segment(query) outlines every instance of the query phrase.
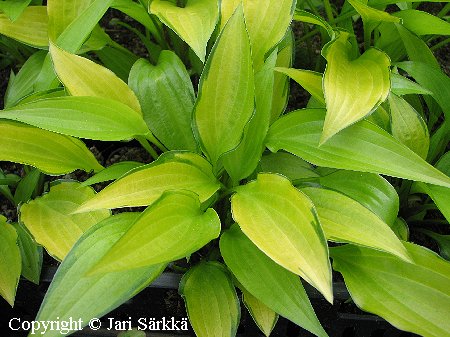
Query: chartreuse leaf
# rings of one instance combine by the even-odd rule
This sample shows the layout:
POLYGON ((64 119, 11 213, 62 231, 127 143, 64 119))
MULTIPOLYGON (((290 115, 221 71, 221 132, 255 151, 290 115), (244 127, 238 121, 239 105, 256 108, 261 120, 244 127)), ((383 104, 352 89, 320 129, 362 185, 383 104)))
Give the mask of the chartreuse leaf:
POLYGON ((260 162, 261 172, 273 173, 277 173, 281 174, 285 176, 292 181, 304 179, 316 178, 320 176, 314 171, 314 167, 307 162, 300 158, 289 153, 281 152, 276 153, 272 153, 262 156, 260 162))
POLYGON ((432 34, 443 35, 450 35, 450 23, 443 20, 433 15, 426 12, 410 9, 394 12, 393 15, 402 19, 402 25, 409 30, 418 36, 432 34))
POLYGON ((285 68, 279 67, 274 70, 279 72, 284 73, 295 81, 311 94, 318 102, 325 104, 324 94, 322 87, 323 74, 308 70, 303 70, 291 68, 285 68))
POLYGON ((106 98, 83 96, 67 96, 34 101, 29 103, 16 106, 12 108, 0 111, 0 119, 10 119, 26 123, 43 129, 76 137, 108 141, 118 141, 132 138, 139 135, 147 135, 149 131, 141 115, 124 104, 106 98))
MULTIPOLYGON (((69 321, 71 317, 75 320, 81 319, 86 326, 91 318, 103 316, 129 299, 151 282, 164 270, 165 265, 158 265, 140 268, 123 272, 111 273, 86 277, 86 272, 94 266, 99 260, 122 236, 130 227, 139 214, 136 213, 121 213, 107 218, 88 230, 77 242, 59 267, 47 292, 36 319, 42 321, 69 321)), ((61 336, 61 332, 57 330, 46 330, 45 335, 49 337, 61 336)), ((44 333, 42 326, 37 334, 44 333)))
POLYGON ((36 244, 32 237, 24 227, 21 223, 13 224, 17 232, 18 236, 18 244, 20 249, 20 253, 22 262, 22 267, 21 274, 27 279, 35 284, 39 284, 41 271, 42 267, 43 257, 43 250, 41 246, 36 244))
POLYGON ((48 27, 48 23, 47 6, 28 6, 13 23, 5 14, 0 13, 0 33, 23 43, 40 48, 48 47, 48 37, 47 33, 48 27))
POLYGON ((450 235, 444 235, 438 234, 429 230, 421 229, 420 231, 424 233, 435 240, 438 243, 440 254, 443 258, 450 261, 450 235))
POLYGON ((334 39, 335 35, 335 33, 333 27, 325 20, 319 16, 317 16, 307 11, 303 10, 299 10, 297 9, 293 17, 294 20, 311 24, 317 25, 325 29, 328 34, 330 38, 334 39))
POLYGON ((93 198, 81 206, 77 211, 80 212, 103 208, 113 208, 131 206, 146 206, 151 204, 159 198, 165 191, 174 190, 189 190, 194 192, 198 195, 201 202, 207 201, 220 187, 220 184, 213 174, 211 166, 204 158, 196 154, 188 152, 166 152, 155 162, 141 167, 135 170, 111 184, 104 189, 93 198))
POLYGON ((320 144, 324 143, 335 134, 366 116, 373 111, 387 98, 390 88, 390 61, 388 56, 382 51, 375 49, 369 49, 357 59, 351 59, 351 44, 347 41, 349 34, 342 31, 338 37, 327 45, 323 51, 327 64, 323 82, 327 112, 320 144))
POLYGON ((183 8, 177 6, 175 2, 171 1, 157 0, 150 1, 149 11, 156 16, 190 46, 202 62, 204 62, 206 53, 206 46, 209 39, 213 32, 219 17, 219 5, 217 1, 203 0, 187 0, 183 8))
POLYGON ((175 52, 163 50, 160 54, 157 65, 153 65, 143 59, 138 60, 131 69, 129 77, 129 84, 136 94, 141 103, 144 119, 149 128, 156 137, 170 150, 184 150, 197 151, 197 146, 191 126, 192 120, 192 112, 195 100, 195 96, 193 86, 186 68, 175 52))
POLYGON ((202 145, 216 172, 219 168, 218 161, 221 155, 237 147, 243 136, 243 130, 253 113, 255 101, 254 94, 254 80, 249 38, 247 34, 241 5, 230 19, 215 44, 203 71, 200 81, 198 97, 194 111, 195 123, 202 145))
POLYGON ((405 248, 389 226, 376 215, 356 201, 340 193, 330 190, 319 188, 308 187, 301 189, 311 200, 316 208, 321 225, 328 240, 338 242, 346 242, 364 246, 384 251, 393 254, 406 261, 412 262, 405 248))
POLYGON ((438 337, 447 336, 450 329, 450 307, 447 302, 450 295, 450 263, 442 259, 438 255, 427 249, 413 244, 404 242, 406 248, 415 263, 408 263, 392 255, 374 250, 350 245, 330 248, 334 269, 342 273, 347 287, 353 300, 360 308, 380 316, 400 329, 416 333, 425 337, 438 337))
POLYGON ((384 174, 407 179, 421 181, 450 188, 450 178, 429 164, 382 129, 367 121, 361 121, 347 128, 336 135, 326 143, 319 146, 325 111, 321 109, 304 109, 293 112, 281 118, 270 127, 265 143, 272 152, 283 149, 296 155, 316 165, 358 171, 384 174))
POLYGON ((140 166, 145 165, 140 162, 128 161, 124 161, 113 164, 99 172, 82 183, 81 186, 89 186, 94 184, 117 179, 124 175, 128 172, 140 166))
POLYGON ((0 11, 1 11, 6 14, 11 21, 14 22, 21 14, 27 7, 30 4, 31 0, 4 0, 0 2, 0 11))
POLYGON ((33 166, 39 168, 42 172, 55 175, 63 174, 71 172, 77 169, 82 169, 88 172, 92 170, 97 171, 103 168, 97 161, 93 155, 82 142, 76 139, 19 123, 0 119, 0 160, 16 162, 33 166))
POLYGON ((240 319, 240 306, 238 298, 230 276, 228 272, 224 266, 216 262, 202 262, 189 270, 182 278, 179 289, 179 293, 183 296, 190 322, 195 332, 197 337, 235 337, 240 319))
POLYGON ((431 95, 432 93, 431 91, 426 89, 420 85, 400 75, 395 73, 391 73, 391 91, 395 94, 400 96, 410 94, 418 94, 431 95))
POLYGON ((241 288, 242 294, 242 300, 256 324, 266 337, 270 335, 277 322, 278 318, 278 314, 263 303, 243 288, 241 288))
POLYGON ((49 16, 49 38, 54 41, 58 38, 65 29, 87 8, 94 1, 90 0, 47 0, 47 8, 49 16))
POLYGON ((16 231, 12 225, 6 223, 6 218, 0 215, 0 294, 13 308, 17 287, 21 272, 21 257, 19 248, 17 244, 18 236, 16 231))
POLYGON ((93 96, 111 99, 122 103, 128 106, 137 112, 141 113, 140 103, 133 91, 119 78, 110 70, 92 61, 80 56, 65 51, 50 43, 50 52, 55 70, 58 77, 72 96, 93 96))
POLYGON ((289 180, 277 174, 264 174, 260 173, 257 180, 237 188, 231 199, 232 213, 234 219, 240 226, 243 232, 266 254, 277 263, 292 272, 301 276, 320 291, 331 304, 333 297, 331 279, 331 269, 328 258, 328 249, 326 240, 312 203, 305 195, 292 186, 289 180))
POLYGON ((316 316, 301 282, 299 277, 285 269, 275 262, 255 246, 249 238, 243 234, 238 225, 235 224, 228 230, 222 234, 220 241, 220 250, 223 258, 226 264, 236 278, 249 293, 268 307, 284 317, 288 319, 318 336, 323 337, 327 336, 316 316))
POLYGON ((257 166, 264 148, 264 140, 270 125, 272 96, 274 81, 274 74, 273 70, 277 57, 276 50, 268 58, 264 67, 259 72, 255 74, 255 102, 256 106, 254 115, 246 126, 242 140, 236 149, 224 155, 223 162, 225 168, 235 183, 249 176, 254 171, 257 166))
POLYGON ((391 118, 391 132, 394 137, 421 157, 425 159, 427 156, 429 148, 430 140, 428 129, 426 123, 420 115, 406 100, 391 93, 388 98, 391 118))
POLYGON ((394 223, 391 227, 391 228, 400 240, 407 241, 409 240, 409 228, 406 222, 403 218, 398 217, 394 223))
POLYGON ((399 197, 394 187, 385 179, 379 175, 371 173, 339 170, 328 174, 322 175, 319 180, 321 185, 329 189, 340 192, 357 201, 374 213, 382 220, 390 226, 396 221, 399 210, 399 197), (347 183, 351 180, 351 184, 347 183))
POLYGON ((62 182, 59 184, 52 186, 48 193, 21 206, 20 211, 21 220, 33 236, 36 242, 44 246, 51 255, 62 261, 69 251, 81 235, 98 222, 108 217, 111 213, 106 210, 93 211, 88 213, 80 214, 72 214, 72 212, 84 202, 92 198, 95 194, 94 190, 89 187, 81 187, 78 182, 62 182))
POLYGON ((140 267, 169 262, 188 256, 219 236, 221 225, 220 220, 216 212, 212 208, 203 211, 197 195, 192 192, 166 192, 140 215, 121 239, 116 242, 91 271, 92 274, 132 269, 140 267))
POLYGON ((221 7, 220 10, 220 30, 222 30, 225 26, 228 21, 231 17, 236 9, 241 2, 242 4, 242 0, 224 0, 220 2, 221 7))

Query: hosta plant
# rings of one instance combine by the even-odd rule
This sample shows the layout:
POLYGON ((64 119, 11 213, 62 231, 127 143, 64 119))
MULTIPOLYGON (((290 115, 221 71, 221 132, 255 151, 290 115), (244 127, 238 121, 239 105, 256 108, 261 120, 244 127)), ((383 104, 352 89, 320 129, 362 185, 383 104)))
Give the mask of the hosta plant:
MULTIPOLYGON (((16 1, 1 1, 0 32, 8 42, 24 46, 33 53, 10 77, 0 117, 0 160, 23 164, 25 175, 0 171, 1 201, 18 207, 18 223, 0 217, 0 294, 13 306, 19 275, 38 283, 44 251, 61 262, 35 320, 46 321, 80 319, 86 324, 92 318, 104 315, 141 291, 167 268, 184 273, 179 290, 184 299, 191 326, 198 337, 235 336, 244 305, 265 335, 269 335, 280 315, 320 337, 328 336, 315 314, 301 280, 316 288, 328 302, 333 303, 333 271, 341 273, 354 303, 362 309, 382 317, 398 328, 427 337, 450 336, 450 272, 449 253, 450 177, 450 78, 443 73, 432 51, 445 46, 450 25, 446 20, 448 5, 435 15, 417 9, 417 2, 347 0, 340 8, 328 2, 284 0, 80 0, 16 1), (103 167, 87 145, 134 140, 151 154, 153 162, 126 161, 103 167), (139 57, 109 36, 100 21, 109 8, 123 12, 129 20, 113 22, 137 37, 145 48, 145 57, 139 57), (290 79, 298 83, 309 99, 286 112, 290 79), (439 243, 441 256, 419 244, 426 235, 439 243), (83 182, 61 177, 80 169, 93 174, 83 182), (97 194, 91 185, 108 182, 97 194), (125 212, 111 211, 133 206, 125 212), (362 21, 362 29, 352 29, 362 21)), ((60 331, 45 331, 45 336, 60 336, 60 331)))

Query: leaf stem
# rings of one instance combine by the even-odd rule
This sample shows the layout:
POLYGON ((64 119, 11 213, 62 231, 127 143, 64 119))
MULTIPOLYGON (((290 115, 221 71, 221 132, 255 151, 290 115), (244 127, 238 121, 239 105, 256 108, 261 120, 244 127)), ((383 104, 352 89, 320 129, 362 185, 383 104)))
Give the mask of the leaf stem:
POLYGON ((430 48, 431 51, 434 51, 444 46, 449 43, 450 43, 450 38, 448 38, 436 44, 431 47, 430 48))
POLYGON ((140 136, 135 136, 136 140, 144 147, 154 160, 155 160, 159 157, 157 153, 152 147, 149 143, 144 137, 140 136))
POLYGON ((169 151, 154 135, 150 132, 145 135, 145 137, 146 139, 158 147, 162 152, 166 152, 169 151))
POLYGON ((450 2, 448 3, 447 3, 437 15, 437 17, 442 18, 450 11, 450 2))
POLYGON ((334 20, 333 11, 329 0, 324 0, 324 6, 327 17, 330 24, 334 24, 334 20))

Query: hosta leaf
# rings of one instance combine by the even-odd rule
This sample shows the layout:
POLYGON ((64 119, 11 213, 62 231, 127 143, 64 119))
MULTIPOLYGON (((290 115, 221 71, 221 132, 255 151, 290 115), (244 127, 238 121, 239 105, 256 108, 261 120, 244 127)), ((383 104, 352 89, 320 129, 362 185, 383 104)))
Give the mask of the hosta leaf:
MULTIPOLYGON (((150 283, 164 270, 165 265, 158 265, 136 269, 131 271, 111 273, 86 277, 86 272, 95 265, 98 261, 120 238, 129 228, 138 215, 137 213, 121 213, 104 220, 90 229, 81 237, 59 267, 47 292, 36 319, 43 321, 69 321, 71 317, 82 320, 83 325, 87 325, 90 319, 96 317, 101 317, 134 296, 137 292, 150 283)), ((49 337, 62 336, 59 330, 48 331, 44 334, 49 337)), ((43 333, 43 329, 37 332, 36 334, 43 333)))
POLYGON ((131 161, 122 161, 124 162, 119 162, 112 165, 104 169, 88 179, 81 184, 83 186, 89 186, 94 184, 117 179, 124 175, 128 172, 140 166, 144 165, 143 163, 131 161))
POLYGON ((311 24, 317 25, 325 29, 328 34, 330 38, 334 39, 335 35, 335 33, 332 26, 325 20, 319 16, 317 16, 309 12, 304 10, 299 10, 297 8, 293 17, 294 20, 311 24))
POLYGON ((256 106, 254 115, 246 126, 242 140, 236 149, 224 155, 223 162, 225 168, 235 183, 249 176, 254 171, 257 166, 264 148, 264 139, 270 126, 272 95, 274 80, 274 74, 273 70, 277 57, 276 52, 273 52, 267 60, 266 64, 259 72, 255 74, 255 102, 256 106))
POLYGON ((403 218, 398 217, 394 223, 391 227, 391 228, 400 240, 407 241, 409 240, 409 228, 406 222, 403 218))
POLYGON ((16 188, 14 195, 15 204, 18 205, 23 202, 26 202, 30 200, 38 185, 41 178, 41 174, 38 169, 34 168, 27 173, 26 176, 21 179, 16 188))
POLYGON ((241 2, 242 4, 242 0, 222 0, 220 3, 221 6, 220 11, 220 30, 222 30, 225 26, 228 21, 231 17, 236 9, 241 2))
POLYGON ((149 11, 156 16, 166 25, 170 28, 186 42, 193 50, 202 62, 204 62, 206 53, 206 46, 219 18, 219 5, 217 1, 203 0, 187 0, 184 8, 178 7, 173 1, 153 0, 150 4, 149 11))
POLYGON ((348 0, 349 3, 354 7, 356 11, 360 14, 364 24, 365 35, 369 37, 374 28, 375 28, 382 22, 400 22, 401 20, 397 17, 393 16, 388 13, 384 11, 373 8, 367 5, 367 1, 353 0, 348 0))
POLYGON ((191 192, 167 192, 140 215, 121 239, 117 241, 92 270, 93 273, 100 273, 132 269, 140 267, 169 262, 188 256, 219 236, 221 224, 217 213, 211 208, 204 212, 196 195, 191 192))
POLYGON ((15 21, 27 7, 30 4, 31 0, 4 0, 0 2, 0 11, 1 11, 6 14, 11 21, 15 21))
POLYGON ((191 126, 192 120, 192 111, 195 100, 194 90, 188 73, 183 63, 175 53, 170 51, 162 51, 156 65, 152 65, 148 61, 141 59, 136 62, 131 69, 129 80, 129 85, 136 93, 141 103, 144 119, 149 128, 156 137, 170 150, 184 150, 197 151, 197 146, 191 126))
POLYGON ((84 202, 92 198, 95 194, 94 190, 89 187, 81 187, 78 182, 62 182, 51 187, 50 192, 21 206, 20 210, 21 220, 33 236, 36 242, 44 246, 51 255, 62 261, 69 251, 81 235, 94 225, 109 216, 110 212, 106 210, 93 211, 88 213, 80 214, 71 214, 84 202))
POLYGON ((10 119, 26 123, 43 129, 76 137, 108 141, 118 141, 132 138, 138 135, 144 135, 150 133, 141 115, 127 106, 119 102, 104 98, 84 96, 82 97, 68 96, 40 100, 16 106, 12 108, 0 111, 0 119, 10 119))
POLYGON ((319 176, 314 170, 313 166, 307 162, 300 158, 289 153, 281 152, 276 153, 272 153, 262 156, 260 163, 261 168, 260 172, 274 173, 278 173, 283 175, 292 181, 303 179, 317 178, 319 176))
POLYGON ((18 245, 19 245, 22 264, 22 268, 21 272, 24 277, 35 284, 39 284, 42 265, 43 259, 43 250, 41 246, 37 245, 31 236, 25 228, 20 224, 13 224, 16 230, 18 235, 18 245))
POLYGON ((111 7, 118 10, 132 18, 147 28, 157 39, 158 43, 161 43, 158 30, 159 28, 151 18, 148 12, 148 1, 137 3, 131 0, 114 0, 111 5, 111 7))
POLYGON ((402 19, 402 25, 409 30, 418 36, 432 34, 443 35, 450 35, 450 23, 443 20, 433 15, 426 12, 411 9, 407 9, 391 14, 402 19))
POLYGON ((276 263, 255 246, 242 232, 237 225, 234 225, 222 235, 220 241, 220 250, 226 264, 245 289, 257 299, 276 312, 295 323, 321 337, 327 336, 316 316, 301 282, 299 277, 285 269, 276 263))
POLYGON ((431 91, 426 89, 420 85, 400 75, 395 73, 391 73, 391 89, 393 93, 397 95, 418 94, 431 95, 432 93, 431 91))
POLYGON ((321 225, 328 240, 332 241, 352 243, 388 252, 410 262, 411 260, 405 248, 389 226, 376 215, 356 201, 340 193, 331 190, 309 187, 301 189, 311 200, 316 208, 321 225))
POLYGON ((133 329, 126 331, 120 332, 117 337, 145 337, 147 336, 145 332, 145 331, 140 330, 133 328, 133 329))
POLYGON ((334 268, 342 273, 347 287, 355 303, 364 310, 374 313, 382 317, 398 328, 416 333, 426 337, 439 337, 446 336, 450 330, 450 323, 448 319, 450 315, 450 307, 447 302, 450 295, 450 263, 442 259, 426 248, 405 242, 404 244, 415 263, 408 263, 392 255, 365 248, 348 245, 330 249, 334 268))
POLYGON ((56 175, 68 173, 78 169, 82 169, 88 172, 92 170, 98 171, 103 168, 97 161, 93 155, 82 142, 76 139, 19 123, 5 120, 0 120, 0 160, 16 162, 33 166, 38 168, 45 173, 56 175))
POLYGON ((391 132, 394 137, 412 150, 421 157, 425 159, 429 149, 430 139, 427 125, 420 115, 406 100, 391 93, 388 99, 391 118, 391 132))
POLYGON ((396 220, 399 209, 399 197, 394 187, 382 177, 376 174, 361 172, 340 170, 320 176, 320 184, 325 187, 342 193, 355 200, 374 213, 381 219, 389 225, 393 225, 396 220), (351 180, 351 184, 347 183, 351 180))
POLYGON ((387 98, 390 88, 390 61, 387 55, 378 49, 369 49, 357 59, 351 59, 351 45, 347 41, 349 33, 341 33, 337 38, 325 47, 323 53, 327 61, 327 67, 324 76, 323 85, 327 110, 323 133, 320 141, 321 145, 338 132, 368 115, 382 102, 387 98))
POLYGON ((141 167, 106 187, 92 199, 81 206, 77 211, 80 212, 103 208, 113 208, 131 206, 145 206, 149 205, 159 198, 165 191, 174 190, 189 190, 195 192, 199 197, 201 202, 207 201, 220 187, 220 184, 212 173, 211 165, 201 156, 187 152, 168 152, 161 156, 156 162, 141 167))
POLYGON ((291 68, 285 68, 279 67, 274 70, 285 74, 291 78, 295 81, 311 94, 315 99, 321 103, 325 103, 324 95, 322 87, 323 74, 308 70, 303 70, 291 68))
POLYGON ((10 80, 5 96, 5 108, 13 106, 20 100, 33 92, 33 88, 34 82, 39 74, 41 70, 45 57, 47 53, 44 51, 38 51, 31 56, 23 65, 20 70, 14 78, 10 80))
POLYGON ((421 232, 425 233, 427 235, 432 238, 438 243, 440 254, 443 258, 450 261, 450 235, 443 235, 427 230, 422 229, 421 232))
POLYGON ((246 289, 241 288, 242 294, 242 300, 244 304, 248 310, 253 319, 259 328, 264 334, 267 337, 269 336, 276 324, 278 319, 278 314, 274 311, 268 307, 255 297, 245 290, 246 289))
POLYGON ((242 139, 244 128, 253 114, 254 106, 254 81, 250 48, 250 44, 245 26, 242 7, 239 6, 217 40, 205 66, 200 80, 199 93, 194 112, 196 128, 200 137, 202 145, 216 171, 218 171, 218 160, 221 155, 235 148, 242 139))
POLYGON ((257 180, 237 188, 237 193, 232 196, 231 201, 233 218, 240 226, 242 230, 255 244, 260 249, 272 259, 279 264, 290 271, 301 276, 320 291, 331 304, 333 296, 331 281, 331 269, 328 259, 328 249, 323 231, 318 221, 314 206, 308 198, 291 185, 290 181, 280 175, 272 174, 259 174, 257 180))
POLYGON ((180 284, 179 292, 183 296, 190 322, 195 332, 197 337, 235 337, 240 319, 240 307, 238 298, 230 276, 228 272, 224 266, 216 262, 203 262, 198 265, 193 267, 184 275, 180 284))
POLYGON ((91 0, 47 0, 47 8, 49 16, 49 36, 51 40, 55 41, 61 34, 76 18, 80 16, 83 11, 94 1, 91 0))
POLYGON ((396 140, 384 130, 366 121, 362 121, 347 128, 336 135, 326 143, 319 146, 325 111, 321 109, 302 109, 294 112, 281 118, 271 126, 266 139, 266 144, 273 153, 282 148, 316 165, 351 170, 384 174, 402 178, 426 182, 440 186, 450 187, 450 178, 426 162, 413 152, 396 140))
POLYGON ((52 44, 50 46, 50 52, 55 70, 60 80, 72 96, 92 96, 106 98, 120 102, 128 106, 139 113, 141 112, 140 104, 135 94, 127 85, 110 70, 92 61, 80 56, 65 51, 52 44))
POLYGON ((19 248, 17 244, 18 235, 14 227, 6 222, 6 218, 0 215, 0 295, 12 306, 14 306, 15 295, 21 272, 21 257, 19 248))
POLYGON ((47 33, 48 25, 48 18, 46 6, 30 6, 25 9, 17 20, 13 22, 4 14, 0 12, 0 33, 26 44, 36 47, 41 48, 48 46, 48 37, 47 33))

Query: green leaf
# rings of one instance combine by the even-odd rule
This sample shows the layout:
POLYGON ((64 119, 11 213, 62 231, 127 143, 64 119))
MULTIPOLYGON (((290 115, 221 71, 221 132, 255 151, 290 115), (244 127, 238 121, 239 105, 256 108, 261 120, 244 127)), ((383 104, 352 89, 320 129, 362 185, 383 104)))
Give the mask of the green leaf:
POLYGON ((194 117, 196 129, 201 139, 201 144, 213 165, 215 172, 219 169, 218 160, 221 155, 237 147, 242 138, 244 128, 253 114, 255 101, 254 94, 254 81, 250 45, 243 17, 242 7, 240 5, 229 21, 216 42, 204 68, 200 81, 198 98, 194 110, 194 117))
POLYGON ((44 51, 38 51, 31 56, 23 65, 20 70, 14 78, 10 77, 10 81, 5 95, 5 108, 7 108, 15 105, 23 98, 33 92, 33 88, 34 82, 37 78, 42 67, 45 57, 47 53, 44 51))
POLYGON ((69 173, 77 169, 82 169, 88 172, 92 170, 97 171, 103 168, 97 161, 93 155, 82 142, 76 139, 19 123, 5 120, 0 120, 0 160, 16 162, 33 166, 50 175, 56 175, 69 173))
POLYGON ((88 186, 106 181, 115 180, 123 176, 127 173, 134 169, 143 165, 144 164, 140 162, 128 161, 124 161, 113 164, 99 172, 82 183, 81 182, 81 186, 88 186))
POLYGON ((129 76, 129 84, 136 94, 141 104, 145 122, 154 135, 170 150, 184 150, 197 151, 197 144, 191 127, 192 121, 192 112, 195 100, 194 90, 188 73, 185 66, 176 54, 166 50, 161 52, 157 64, 153 65, 143 59, 138 60, 133 66, 129 76))
POLYGON ((132 109, 141 113, 139 101, 133 91, 119 78, 110 70, 92 61, 80 56, 65 51, 50 43, 50 52, 55 70, 60 80, 72 96, 92 96, 106 98, 117 101, 129 106, 132 109))
POLYGON ((19 244, 22 266, 21 274, 27 279, 35 284, 39 284, 41 271, 42 267, 43 257, 43 250, 41 246, 37 245, 31 236, 25 228, 19 223, 14 225, 18 235, 18 244, 19 244))
POLYGON ((260 172, 274 173, 278 173, 283 175, 292 181, 304 179, 316 178, 320 176, 314 171, 314 167, 302 159, 289 153, 281 152, 277 153, 272 153, 262 156, 260 163, 261 168, 260 172))
POLYGON ((327 61, 327 67, 324 76, 323 85, 327 110, 323 133, 320 140, 321 145, 341 130, 365 117, 377 108, 388 96, 390 89, 390 61, 388 56, 382 51, 375 49, 370 49, 357 59, 351 59, 351 44, 347 41, 349 34, 341 32, 337 38, 325 47, 323 54, 327 61))
POLYGON ((33 195, 39 183, 41 176, 41 172, 36 168, 28 172, 25 177, 21 179, 21 180, 17 186, 14 196, 15 204, 18 205, 25 202, 29 201, 33 195))
POLYGON ((444 260, 426 248, 405 242, 404 245, 414 260, 414 264, 405 262, 392 255, 365 248, 348 245, 330 249, 334 268, 343 274, 346 285, 355 303, 362 309, 381 316, 397 328, 415 333, 425 337, 439 337, 446 336, 450 330, 450 306, 448 306, 448 299, 450 295, 450 263, 444 260))
MULTIPOLYGON (((154 22, 151 18, 147 10, 148 4, 144 8, 144 3, 137 3, 132 0, 114 0, 111 5, 112 8, 119 10, 123 13, 127 15, 143 25, 146 28, 155 36, 156 35, 159 39, 159 34, 158 30, 160 28, 156 26, 154 22)), ((158 40, 159 43, 162 42, 158 40)))
POLYGON ((411 262, 407 252, 400 241, 388 225, 375 214, 356 201, 340 193, 334 191, 318 188, 308 187, 299 189, 310 198, 316 208, 321 225, 328 240, 338 242, 351 243, 384 251, 393 254, 406 261, 411 262))
POLYGON ((364 26, 365 39, 367 35, 370 39, 371 32, 382 22, 398 22, 402 21, 398 18, 384 11, 373 8, 367 5, 367 1, 353 0, 347 0, 355 9, 361 16, 364 26))
POLYGON ((50 39, 55 41, 74 20, 81 15, 86 8, 94 1, 91 0, 47 0, 47 8, 49 16, 49 28, 48 30, 50 39))
POLYGON ((190 322, 195 332, 197 337, 235 337, 240 319, 240 309, 239 300, 228 272, 224 266, 216 262, 202 262, 188 271, 182 278, 179 289, 179 293, 183 296, 190 322))
POLYGON ((132 329, 132 330, 120 332, 117 337, 145 337, 147 336, 145 332, 145 331, 140 330, 136 329, 132 329))
POLYGON ((201 248, 211 241, 219 236, 221 225, 220 220, 216 212, 210 208, 203 212, 198 196, 191 192, 166 192, 140 215, 125 234, 111 248, 91 270, 92 274, 112 272, 170 262, 188 256, 201 248))
POLYGON ((432 238, 438 243, 440 254, 443 258, 450 261, 450 235, 444 235, 438 234, 429 230, 421 229, 420 231, 425 234, 432 238))
POLYGON ((326 240, 312 203, 306 196, 291 185, 290 181, 280 175, 272 174, 258 174, 258 179, 236 189, 236 193, 231 197, 232 214, 234 219, 239 225, 244 233, 252 240, 255 245, 276 262, 288 270, 303 277, 308 282, 319 290, 331 304, 333 296, 331 280, 331 269, 328 258, 328 249, 326 240))
POLYGON ((411 9, 407 9, 391 14, 402 19, 402 25, 409 30, 415 34, 420 36, 423 35, 435 34, 440 35, 450 35, 450 23, 443 20, 433 15, 426 12, 411 9))
POLYGON ((84 96, 67 96, 40 100, 20 105, 6 110, 0 111, 0 119, 8 119, 23 122, 44 129, 51 131, 76 137, 108 141, 116 141, 129 139, 139 135, 147 135, 149 131, 141 115, 127 106, 119 102, 104 98, 84 96))
POLYGON ((388 98, 391 118, 391 132, 393 136, 403 144, 407 146, 422 158, 426 159, 429 149, 430 139, 427 125, 420 115, 406 100, 391 93, 388 98))
POLYGON ((2 34, 26 44, 39 48, 43 48, 48 46, 48 34, 47 36, 48 23, 47 6, 30 6, 25 9, 17 20, 13 22, 4 14, 0 13, 0 34, 2 34))
POLYGON ((141 167, 135 170, 106 187, 92 199, 80 207, 76 212, 83 212, 96 209, 105 208, 112 208, 132 206, 146 206, 151 204, 159 198, 165 191, 174 190, 189 190, 196 193, 199 197, 201 202, 207 201, 220 187, 220 184, 212 173, 211 165, 202 157, 196 154, 188 152, 166 152, 155 162, 141 167))
POLYGON ((400 240, 407 241, 409 240, 409 228, 406 222, 403 218, 398 217, 394 223, 391 227, 391 228, 400 240))
MULTIPOLYGON (((87 325, 90 319, 101 317, 128 300, 150 283, 164 270, 165 265, 159 265, 141 268, 129 271, 112 273, 87 277, 85 275, 128 229, 139 214, 133 213, 122 213, 117 215, 107 218, 86 232, 77 242, 58 269, 47 292, 36 319, 42 321, 69 321, 71 317, 75 320, 82 319, 83 325, 87 325)), ((44 333, 46 337, 54 337, 61 336, 60 331, 56 330, 48 331, 44 333)), ((41 324, 41 329, 37 334, 45 332, 41 324)))
POLYGON ((270 335, 277 322, 278 318, 278 314, 263 303, 243 288, 241 288, 242 294, 242 300, 256 324, 266 337, 270 335))
POLYGON ((0 215, 0 294, 13 308, 17 287, 21 272, 21 257, 19 248, 17 244, 18 235, 14 227, 6 222, 6 218, 0 215))
POLYGON ((121 49, 118 46, 114 47, 107 46, 100 50, 95 52, 101 61, 104 66, 111 70, 120 78, 125 81, 128 81, 130 71, 135 62, 138 60, 138 57, 126 49, 121 49))
POLYGON ((322 83, 323 75, 314 71, 297 69, 291 68, 286 68, 278 67, 274 70, 285 74, 291 78, 295 81, 311 94, 315 99, 321 103, 325 104, 325 100, 323 91, 322 87, 322 83))
POLYGON ((320 177, 320 184, 326 188, 340 192, 357 201, 374 213, 387 224, 391 226, 396 221, 399 210, 399 197, 394 187, 385 179, 377 174, 362 172, 339 170, 320 177))
POLYGON ((13 22, 17 20, 30 3, 32 1, 30 0, 4 0, 0 2, 0 11, 1 11, 7 15, 9 19, 13 22))
POLYGON ((319 146, 325 111, 321 109, 304 109, 293 112, 281 118, 271 126, 266 139, 267 146, 273 152, 283 149, 296 155, 315 165, 358 171, 384 174, 401 178, 426 182, 441 186, 450 187, 450 178, 430 165, 413 152, 396 140, 384 130, 366 121, 361 121, 347 128, 336 135, 326 143, 319 146))
POLYGON ((88 213, 80 214, 72 214, 73 211, 84 202, 92 198, 95 194, 94 190, 89 187, 81 187, 78 182, 62 182, 59 184, 52 186, 48 193, 21 206, 20 211, 21 220, 33 236, 37 243, 45 247, 49 254, 53 256, 59 260, 63 260, 69 251, 81 235, 94 225, 109 216, 110 212, 106 210, 93 211, 88 213))
POLYGON ((220 251, 227 266, 229 267, 233 274, 246 290, 265 305, 289 320, 321 337, 327 336, 316 316, 301 282, 299 277, 285 269, 275 262, 255 246, 250 239, 245 236, 239 228, 236 224, 222 234, 220 241, 220 251))
POLYGON ((401 96, 401 95, 416 94, 431 95, 432 93, 431 91, 426 89, 420 85, 400 75, 395 73, 391 73, 391 91, 395 94, 401 96))
POLYGON ((331 39, 335 39, 335 33, 333 27, 325 20, 319 16, 317 16, 307 11, 303 10, 299 10, 297 9, 293 17, 294 20, 311 24, 317 25, 325 29, 331 39))
POLYGON ((243 139, 236 149, 224 155, 223 162, 225 168, 235 183, 236 183, 252 174, 257 166, 264 148, 264 140, 270 125, 272 96, 274 81, 274 75, 273 68, 275 65, 277 55, 275 51, 267 60, 265 65, 259 72, 255 74, 255 102, 256 106, 254 115, 246 126, 244 132, 243 139))
POLYGON ((213 32, 219 17, 219 6, 217 1, 203 0, 187 0, 184 8, 178 7, 173 1, 156 0, 151 1, 149 9, 150 13, 155 15, 166 25, 184 40, 193 50, 202 62, 204 62, 206 53, 206 45, 213 32))

